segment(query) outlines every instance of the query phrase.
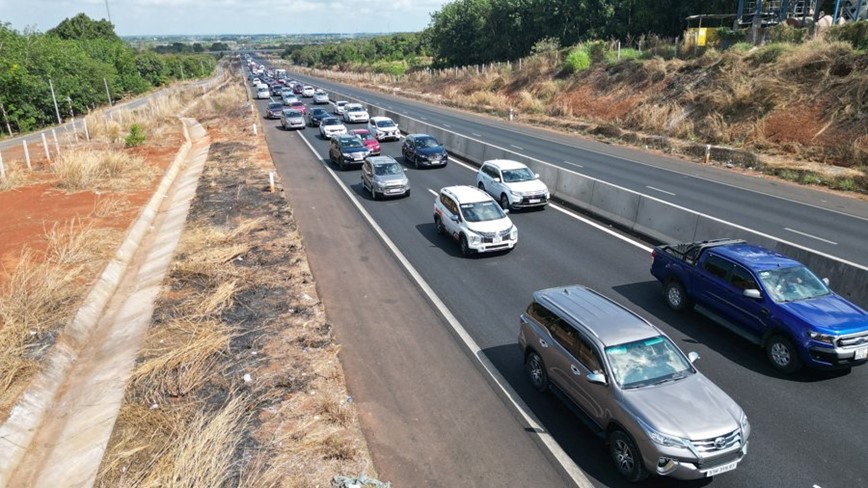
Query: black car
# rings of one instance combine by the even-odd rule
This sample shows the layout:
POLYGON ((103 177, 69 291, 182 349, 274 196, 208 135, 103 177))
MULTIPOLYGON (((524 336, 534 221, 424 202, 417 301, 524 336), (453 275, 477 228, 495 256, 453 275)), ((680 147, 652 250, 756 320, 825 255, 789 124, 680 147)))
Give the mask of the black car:
POLYGON ((320 108, 313 108, 308 114, 307 124, 311 127, 318 127, 321 121, 325 118, 330 116, 326 109, 320 108))
POLYGON ((448 154, 444 146, 437 141, 434 137, 426 134, 409 134, 406 137, 402 146, 402 153, 405 163, 412 163, 415 168, 419 168, 425 166, 446 166, 448 159, 448 154))
POLYGON ((370 153, 369 149, 364 145, 358 136, 346 134, 340 134, 334 136, 331 140, 329 153, 331 162, 338 164, 341 170, 345 170, 350 165, 361 165, 370 153))

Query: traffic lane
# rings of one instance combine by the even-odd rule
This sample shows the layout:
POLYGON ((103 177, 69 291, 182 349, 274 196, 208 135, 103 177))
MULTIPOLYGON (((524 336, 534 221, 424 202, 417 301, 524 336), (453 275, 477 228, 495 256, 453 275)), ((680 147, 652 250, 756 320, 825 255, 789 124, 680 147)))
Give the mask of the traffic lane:
MULTIPOLYGON (((816 206, 769 196, 774 189, 768 187, 764 194, 683 173, 675 173, 596 151, 588 151, 581 147, 556 140, 545 139, 513 129, 484 122, 468 120, 450 112, 432 110, 429 106, 370 93, 349 87, 307 77, 299 77, 334 90, 339 90, 381 106, 392 106, 398 112, 507 149, 532 156, 558 166, 596 178, 768 234, 780 239, 795 243, 863 265, 868 265, 868 256, 862 243, 868 240, 868 225, 858 215, 868 216, 868 205, 856 199, 847 207, 857 215, 849 215, 830 211, 816 206)), ((802 188, 800 193, 812 191, 802 188)), ((640 152, 634 158, 644 157, 640 152)), ((790 192, 787 198, 796 197, 790 192)))
POLYGON ((317 161, 302 145, 297 134, 288 133, 267 125, 264 132, 303 235, 317 285, 341 347, 348 385, 356 404, 380 474, 399 486, 564 486, 566 482, 530 435, 478 371, 478 367, 448 331, 448 327, 415 286, 388 286, 406 283, 407 276, 368 226, 359 222, 359 215, 317 161), (347 292, 347 283, 352 283, 352 292, 347 292))
MULTIPOLYGON (((641 312, 668 333, 686 350, 697 350, 704 357, 698 367, 742 404, 760 435, 752 439, 751 458, 775 459, 777 465, 806 479, 824 479, 823 473, 791 456, 790 451, 778 449, 782 445, 797 445, 777 423, 781 417, 791 422, 804 423, 804 418, 823 418, 830 411, 846 420, 833 429, 822 428, 809 434, 828 452, 835 453, 835 444, 851 435, 847 431, 853 413, 866 410, 854 385, 864 384, 864 377, 842 378, 843 385, 826 385, 825 381, 815 382, 819 402, 799 402, 802 387, 777 388, 781 381, 766 364, 762 351, 702 317, 669 313, 662 301, 659 285, 648 280, 649 254, 641 249, 634 257, 611 255, 612 246, 604 242, 581 245, 581 236, 563 235, 568 225, 552 208, 541 212, 515 212, 511 215, 519 229, 519 246, 511 254, 466 260, 459 257, 456 244, 436 234, 430 217, 434 195, 418 199, 421 187, 436 189, 450 184, 472 184, 472 172, 453 164, 443 169, 408 171, 415 191, 411 198, 384 202, 367 202, 368 209, 435 289, 445 290, 443 300, 465 325, 498 369, 522 395, 564 448, 585 471, 608 486, 618 481, 608 463, 598 465, 607 459, 601 446, 586 442, 588 437, 557 434, 578 432, 575 420, 564 422, 559 409, 552 410, 537 402, 524 377, 520 354, 516 349, 517 317, 535 289, 576 282, 587 284, 616 299, 626 299, 625 304, 641 312), (756 412, 744 400, 755 396, 757 391, 779 390, 756 412), (524 251, 528 249, 544 250, 547 256, 562 257, 535 263, 524 251), (508 268, 520 269, 519 276, 498 276, 497 271, 508 268), (426 239, 404 242, 403 238, 417 233, 426 239), (851 395, 843 398, 836 391, 841 387, 851 395), (783 439, 767 433, 782 430, 783 439), (497 303, 498 294, 508 298, 503 303, 497 303), (604 250, 599 256, 589 255, 594 250, 604 250), (577 263, 581 269, 564 270, 577 263), (499 292, 493 296, 486 292, 492 288, 499 292), (606 276, 621 277, 614 280, 602 280, 606 276), (524 289, 513 285, 527 281, 524 289), (579 460, 596 459, 587 465, 579 460), (473 277, 485 276, 474 284, 473 277), (416 233, 402 230, 416 227, 416 233), (551 278, 563 275, 560 281, 551 278)), ((764 474, 752 472, 748 461, 736 474, 727 473, 726 479, 734 479, 732 486, 764 474)), ((361 195, 357 171, 346 171, 339 175, 361 195)), ((863 456, 864 452, 857 449, 834 454, 842 459, 863 456)), ((386 143, 383 153, 398 156, 398 146, 386 143)), ((323 157, 327 157, 326 141, 319 141, 323 157)), ((822 375, 813 379, 826 380, 830 378, 822 375)))

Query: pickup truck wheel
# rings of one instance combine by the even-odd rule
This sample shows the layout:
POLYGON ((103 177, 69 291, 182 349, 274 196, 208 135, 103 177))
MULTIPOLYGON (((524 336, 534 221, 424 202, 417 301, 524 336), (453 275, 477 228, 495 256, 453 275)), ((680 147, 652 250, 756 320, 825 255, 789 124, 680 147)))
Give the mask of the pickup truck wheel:
POLYGON ((802 362, 794 343, 787 337, 783 335, 774 335, 767 340, 766 345, 766 352, 768 357, 774 368, 783 373, 794 373, 802 368, 802 362))
POLYGON ((689 299, 683 286, 679 281, 669 281, 664 288, 664 292, 667 305, 674 311, 683 311, 691 308, 692 304, 689 299))
POLYGON ((549 383, 544 363, 541 357, 535 352, 531 352, 526 359, 525 364, 528 377, 535 390, 541 393, 546 392, 549 387, 549 383))
POLYGON ((621 430, 615 430, 609 434, 608 438, 609 450, 612 457, 620 474, 630 482, 637 482, 646 478, 648 473, 644 466, 640 452, 631 438, 621 430))

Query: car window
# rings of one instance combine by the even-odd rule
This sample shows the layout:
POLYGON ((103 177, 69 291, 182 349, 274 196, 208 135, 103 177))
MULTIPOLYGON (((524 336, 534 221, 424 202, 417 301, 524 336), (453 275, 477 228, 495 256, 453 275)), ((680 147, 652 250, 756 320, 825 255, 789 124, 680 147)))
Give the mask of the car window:
POLYGON ((395 125, 393 121, 389 120, 381 120, 376 123, 377 127, 384 128, 392 127, 395 125))
POLYGON ((598 373, 603 371, 602 363, 595 349, 588 340, 580 335, 579 337, 578 352, 578 359, 589 371, 598 373))
POLYGON ((777 302, 785 302, 813 298, 830 294, 831 290, 805 266, 795 266, 793 267, 765 270, 758 273, 760 279, 773 300, 777 302))
POLYGON ((486 201, 484 202, 477 202, 466 204, 462 204, 460 207, 465 220, 469 222, 478 222, 502 219, 505 215, 502 210, 499 204, 493 201, 486 201))
POLYGON ((449 197, 444 194, 441 194, 440 198, 443 205, 447 210, 453 214, 458 214, 457 206, 453 200, 449 197))
POLYGON ((719 257, 711 255, 704 261, 703 267, 707 272, 720 278, 725 278, 732 265, 731 263, 719 257))
POLYGON ((386 164, 380 164, 375 167, 375 174, 380 176, 391 175, 396 175, 401 173, 401 167, 396 163, 390 163, 386 164))
POLYGON ((759 289, 758 285, 748 270, 741 266, 735 265, 729 280, 735 287, 741 290, 752 289, 759 289))
POLYGON ((364 147, 360 140, 358 138, 352 137, 354 138, 349 138, 342 141, 343 147, 346 148, 362 148, 364 147))
POLYGON ((669 339, 664 336, 663 335, 606 348, 605 353, 609 363, 614 381, 623 388, 633 388, 647 386, 659 383, 681 379, 695 372, 692 366, 669 339))
POLYGON ((558 318, 548 324, 548 328, 553 338, 557 342, 571 354, 575 356, 578 349, 578 332, 572 327, 561 319, 558 318))
POLYGON ((534 301, 526 308, 526 314, 532 318, 541 325, 546 326, 551 321, 558 317, 542 305, 534 301))
POLYGON ((504 170, 503 173, 503 181, 508 183, 511 182, 517 182, 530 181, 535 179, 534 174, 527 168, 520 168, 522 169, 504 170))

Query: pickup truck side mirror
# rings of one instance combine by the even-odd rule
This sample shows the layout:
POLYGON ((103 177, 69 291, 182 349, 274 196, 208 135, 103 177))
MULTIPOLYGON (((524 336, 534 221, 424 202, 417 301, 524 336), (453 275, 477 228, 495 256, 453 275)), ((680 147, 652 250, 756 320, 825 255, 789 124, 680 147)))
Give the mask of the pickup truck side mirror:
POLYGON ((826 286, 830 286, 830 281, 828 277, 824 277, 822 280, 826 286))
POLYGON ((745 289, 742 294, 746 297, 754 299, 760 299, 763 297, 762 296, 761 292, 757 289, 745 289))
POLYGON ((591 383, 603 385, 607 385, 607 381, 605 375, 596 372, 592 372, 587 375, 587 380, 591 383))
POLYGON ((696 351, 692 351, 688 353, 688 358, 691 363, 695 363, 699 358, 700 360, 700 356, 696 351))

